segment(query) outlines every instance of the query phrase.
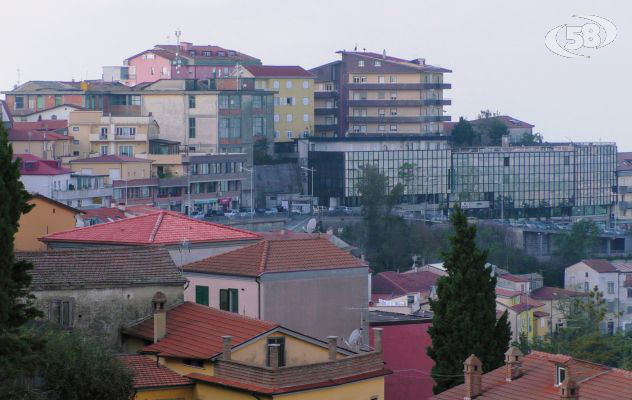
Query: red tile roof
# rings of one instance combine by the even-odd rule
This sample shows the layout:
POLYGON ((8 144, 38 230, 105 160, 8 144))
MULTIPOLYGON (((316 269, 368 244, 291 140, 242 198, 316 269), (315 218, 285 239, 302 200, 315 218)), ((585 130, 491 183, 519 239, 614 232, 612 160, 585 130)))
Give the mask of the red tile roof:
POLYGON ((87 227, 83 227, 51 234, 39 239, 44 242, 60 242, 128 245, 144 245, 157 244, 162 245, 179 244, 186 240, 192 243, 211 243, 231 241, 256 240, 261 237, 255 233, 218 224, 197 220, 173 211, 161 211, 151 214, 143 215, 87 227))
POLYGON ((325 238, 315 238, 304 239, 264 240, 255 244, 188 264, 182 267, 185 271, 214 273, 245 276, 259 276, 266 273, 329 269, 350 268, 367 266, 361 260, 340 249, 325 238))
POLYGON ((600 259, 589 259, 587 260, 583 260, 580 262, 585 264, 595 271, 599 273, 618 272, 615 266, 611 264, 608 260, 600 259))
POLYGON ((501 288, 496 287, 495 290, 497 296, 510 297, 518 296, 522 293, 518 291, 501 288))
POLYGON ((110 155, 103 155, 95 157, 87 157, 89 158, 71 160, 70 163, 113 163, 136 162, 142 162, 151 163, 152 160, 138 158, 121 155, 116 155, 112 154, 110 155))
POLYGON ((504 279, 513 282, 520 283, 525 282, 529 282, 529 278, 526 276, 520 276, 509 274, 498 275, 497 279, 504 279))
POLYGON ((574 291, 560 288, 552 287, 542 287, 535 290, 530 293, 530 297, 537 300, 554 300, 563 298, 574 297, 578 297, 587 296, 587 293, 574 291))
POLYGON ((9 141, 43 141, 66 140, 72 140, 72 137, 54 132, 47 131, 27 130, 9 129, 9 141))
POLYGON ((414 292, 430 293, 432 286, 436 286, 438 279, 442 276, 429 271, 425 271, 402 273, 391 271, 386 271, 373 276, 372 281, 372 293, 379 293, 395 295, 403 295, 414 292))
POLYGON ((125 214, 136 216, 151 214, 153 213, 163 211, 160 208, 146 205, 129 205, 131 206, 126 206, 124 210, 125 214))
POLYGON ((119 359, 127 368, 131 370, 134 376, 133 383, 135 389, 144 389, 162 387, 170 387, 177 386, 192 385, 193 383, 190 379, 182 376, 164 366, 147 356, 143 355, 120 355, 119 359))
POLYGON ((250 65, 242 67, 252 73, 256 77, 301 77, 314 78, 314 75, 303 68, 299 66, 283 66, 261 65, 250 65))
MULTIPOLYGON (((13 123, 13 129, 23 131, 53 131, 68 128, 68 124, 67 120, 42 120, 34 122, 17 122, 17 121, 13 123)), ((71 137, 66 136, 67 139, 71 137)))
MULTIPOLYGON (((613 400, 632 399, 632 372, 619 369, 611 369, 605 366, 571 358, 571 357, 534 351, 523 358, 522 376, 509 382, 506 381, 506 366, 501 367, 483 375, 482 380, 482 394, 475 399, 482 400, 560 400, 560 388, 554 386, 555 363, 564 363, 569 366, 570 375, 579 386, 579 400, 613 400)), ((431 397, 432 400, 462 400, 465 395, 465 388, 463 384, 431 397)))
MULTIPOLYGON (((167 311, 167 333, 165 338, 156 343, 144 347, 142 351, 155 352, 162 356, 202 359, 209 359, 221 353, 223 348, 222 335, 232 335, 232 345, 236 346, 273 329, 278 328, 278 324, 247 317, 235 313, 227 312, 190 302, 186 302, 167 311)), ((149 340, 153 340, 153 316, 133 326, 123 329, 124 334, 149 340)))
POLYGON ((14 160, 18 158, 22 161, 20 165, 20 175, 52 175, 71 174, 73 171, 69 169, 61 167, 58 161, 52 160, 45 160, 31 154, 14 154, 13 157, 14 160))

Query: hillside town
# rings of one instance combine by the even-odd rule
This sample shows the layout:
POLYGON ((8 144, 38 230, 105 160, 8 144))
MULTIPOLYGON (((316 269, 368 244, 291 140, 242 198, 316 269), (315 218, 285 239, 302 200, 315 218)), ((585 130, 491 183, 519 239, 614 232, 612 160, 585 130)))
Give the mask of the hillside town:
POLYGON ((326 63, 312 65, 297 57, 292 65, 269 64, 266 56, 216 42, 217 34, 193 43, 185 26, 149 47, 134 44, 134 50, 79 78, 31 79, 2 88, 0 138, 0 399, 92 399, 175 400, 258 399, 407 400, 514 399, 605 400, 632 399, 632 152, 622 152, 615 141, 555 141, 517 110, 492 111, 483 103, 471 111, 477 118, 449 115, 452 104, 465 101, 452 86, 469 75, 422 54, 398 54, 387 48, 363 49, 341 38, 326 63))

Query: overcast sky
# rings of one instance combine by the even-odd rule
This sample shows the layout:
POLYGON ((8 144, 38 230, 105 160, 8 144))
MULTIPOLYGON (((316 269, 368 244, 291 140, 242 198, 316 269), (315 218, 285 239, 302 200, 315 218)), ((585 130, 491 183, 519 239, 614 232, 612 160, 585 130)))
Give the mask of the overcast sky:
POLYGON ((124 0, 23 0, 3 3, 0 30, 2 41, 0 69, 0 88, 10 90, 17 81, 19 67, 21 83, 30 80, 99 79, 102 65, 120 65, 124 58, 159 43, 175 42, 175 29, 182 29, 182 40, 203 44, 215 44, 261 58, 264 64, 295 65, 311 68, 336 59, 335 50, 359 48, 405 58, 426 58, 428 63, 452 69, 445 79, 454 85, 444 96, 454 101, 448 112, 455 121, 460 116, 473 119, 481 109, 491 109, 531 123, 550 141, 617 141, 620 151, 632 151, 630 128, 632 84, 632 45, 631 32, 632 2, 620 0, 578 1, 541 1, 391 0, 387 1, 357 0, 278 1, 270 0, 124 0), (591 58, 562 58, 545 48, 545 34, 561 24, 578 25, 588 22, 572 15, 597 15, 612 21, 618 29, 617 39, 606 47, 595 50, 579 49, 579 53, 590 54, 591 58))

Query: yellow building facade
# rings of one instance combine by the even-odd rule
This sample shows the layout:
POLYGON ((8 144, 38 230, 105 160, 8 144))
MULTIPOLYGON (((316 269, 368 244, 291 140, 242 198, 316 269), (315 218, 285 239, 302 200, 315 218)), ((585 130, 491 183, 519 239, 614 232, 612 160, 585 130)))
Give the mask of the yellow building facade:
POLYGON ((112 155, 100 156, 74 160, 70 161, 70 168, 75 172, 85 175, 106 175, 105 184, 111 184, 116 180, 129 180, 151 178, 151 160, 136 158, 124 158, 124 156, 112 155))

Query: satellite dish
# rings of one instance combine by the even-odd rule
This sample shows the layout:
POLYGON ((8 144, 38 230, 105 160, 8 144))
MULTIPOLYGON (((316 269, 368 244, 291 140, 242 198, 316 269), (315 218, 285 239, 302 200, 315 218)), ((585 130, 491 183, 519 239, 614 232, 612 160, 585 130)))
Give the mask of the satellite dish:
POLYGON ((308 222, 306 226, 306 229, 308 233, 313 233, 316 228, 317 224, 317 222, 315 218, 311 218, 308 222))
POLYGON ((362 328, 358 329, 354 329, 350 335, 348 339, 342 339, 346 346, 351 349, 357 351, 359 348, 360 343, 362 339, 362 328))

